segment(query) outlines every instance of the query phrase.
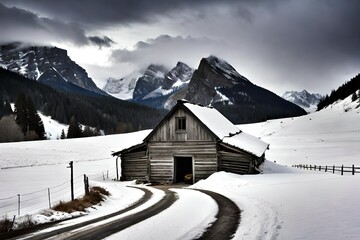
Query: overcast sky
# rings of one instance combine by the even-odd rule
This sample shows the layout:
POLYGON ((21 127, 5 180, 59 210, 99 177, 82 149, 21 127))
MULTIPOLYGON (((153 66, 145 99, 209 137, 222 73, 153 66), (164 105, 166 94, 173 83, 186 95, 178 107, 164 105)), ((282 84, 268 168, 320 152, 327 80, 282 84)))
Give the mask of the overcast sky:
POLYGON ((360 0, 225 0, 221 1, 209 0, 137 0, 63 0, 59 1, 39 0, 0 0, 0 44, 19 41, 42 45, 53 45, 67 49, 70 57, 87 70, 89 74, 101 89, 108 77, 120 78, 136 70, 143 69, 151 63, 163 64, 170 68, 176 65, 177 61, 182 61, 196 69, 201 59, 211 54, 224 59, 234 66, 237 71, 255 84, 268 89, 280 95, 287 90, 307 90, 311 92, 327 93, 360 72, 360 0))

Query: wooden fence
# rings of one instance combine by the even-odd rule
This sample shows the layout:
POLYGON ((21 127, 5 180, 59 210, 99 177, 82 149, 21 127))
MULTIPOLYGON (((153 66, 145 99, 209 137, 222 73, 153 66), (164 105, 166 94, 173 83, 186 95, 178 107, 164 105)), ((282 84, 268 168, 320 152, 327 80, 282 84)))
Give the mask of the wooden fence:
POLYGON ((360 167, 355 167, 354 165, 350 166, 338 165, 329 165, 331 166, 325 165, 326 166, 316 165, 301 164, 299 165, 292 165, 292 167, 296 167, 297 168, 310 170, 319 171, 329 172, 334 174, 335 173, 339 173, 342 175, 344 175, 344 173, 350 173, 353 175, 355 175, 355 173, 360 173, 360 167))

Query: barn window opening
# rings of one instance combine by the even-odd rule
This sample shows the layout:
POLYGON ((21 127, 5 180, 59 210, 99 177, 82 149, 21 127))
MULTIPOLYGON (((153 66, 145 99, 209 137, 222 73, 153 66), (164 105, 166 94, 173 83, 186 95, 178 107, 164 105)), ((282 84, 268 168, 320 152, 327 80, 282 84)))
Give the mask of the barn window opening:
POLYGON ((176 119, 176 131, 182 131, 186 130, 186 118, 184 117, 179 117, 177 118, 176 119))

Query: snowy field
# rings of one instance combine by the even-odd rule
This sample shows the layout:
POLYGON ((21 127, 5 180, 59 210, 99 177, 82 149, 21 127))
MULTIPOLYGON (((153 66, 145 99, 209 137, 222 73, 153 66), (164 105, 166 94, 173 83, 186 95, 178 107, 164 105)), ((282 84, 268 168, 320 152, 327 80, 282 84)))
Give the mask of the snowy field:
MULTIPOLYGON (((353 176, 301 170, 288 167, 294 164, 317 164, 328 165, 339 164, 360 166, 360 112, 359 103, 352 103, 349 98, 321 111, 297 118, 274 120, 256 124, 239 125, 239 128, 260 138, 271 145, 266 154, 268 160, 263 167, 264 175, 238 175, 222 172, 217 173, 191 187, 216 191, 232 199, 242 210, 240 224, 234 239, 358 239, 360 232, 360 211, 359 207, 360 192, 356 187, 360 182, 360 174, 353 176)), ((141 191, 124 187, 127 183, 117 183, 109 180, 116 177, 115 168, 115 158, 110 157, 111 152, 139 143, 150 131, 135 132, 135 133, 79 139, 13 143, 0 144, 0 216, 16 214, 17 193, 33 199, 23 203, 21 209, 23 214, 47 207, 46 189, 64 188, 54 201, 69 197, 70 192, 68 184, 70 172, 67 166, 69 161, 74 161, 74 175, 79 183, 77 196, 82 194, 82 175, 86 174, 93 180, 89 183, 104 186, 112 193, 107 202, 93 210, 86 216, 70 221, 80 221, 107 213, 127 206, 141 197, 141 191), (33 207, 37 191, 41 192, 43 205, 33 207), (103 180, 104 172, 107 176, 109 170, 109 179, 103 180)), ((190 239, 203 231, 207 224, 213 221, 217 206, 199 193, 188 194, 191 190, 177 190, 179 200, 170 208, 158 215, 108 238, 111 239, 127 238, 142 239, 145 233, 148 239, 190 239), (192 213, 195 217, 187 223, 184 215, 174 216, 181 213, 192 213), (191 227, 186 229, 175 227, 179 224, 191 227), (198 206, 199 202, 206 202, 203 207, 198 206)), ((161 192, 154 192, 153 204, 161 198, 161 192)), ((42 215, 35 216, 41 221, 42 215)))

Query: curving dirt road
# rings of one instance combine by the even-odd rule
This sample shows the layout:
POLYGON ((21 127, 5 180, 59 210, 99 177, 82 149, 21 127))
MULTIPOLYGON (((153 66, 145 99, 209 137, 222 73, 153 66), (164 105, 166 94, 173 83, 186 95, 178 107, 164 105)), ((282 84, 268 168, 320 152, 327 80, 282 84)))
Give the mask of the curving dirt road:
MULTIPOLYGON (((177 199, 176 194, 168 189, 171 188, 178 188, 182 186, 167 186, 157 186, 156 188, 165 191, 165 197, 154 205, 142 211, 116 220, 103 222, 102 221, 121 214, 136 208, 148 201, 152 197, 152 192, 143 188, 136 188, 145 192, 144 196, 139 201, 127 208, 109 215, 70 226, 49 232, 23 236, 19 236, 12 239, 19 239, 17 238, 34 240, 47 239, 55 239, 59 240, 63 239, 72 240, 100 240, 153 216, 170 207, 177 199)), ((205 231, 201 237, 197 238, 202 240, 207 239, 231 239, 237 230, 240 220, 240 211, 236 204, 229 199, 217 193, 211 191, 196 189, 189 189, 189 191, 198 191, 211 197, 215 200, 219 208, 218 212, 216 216, 216 221, 205 231)))
POLYGON ((226 197, 217 193, 207 190, 193 189, 201 192, 208 195, 214 199, 218 205, 219 210, 216 216, 216 220, 207 230, 201 237, 197 238, 201 240, 210 239, 231 239, 234 235, 239 225, 240 221, 240 210, 236 204, 232 201, 226 197))

